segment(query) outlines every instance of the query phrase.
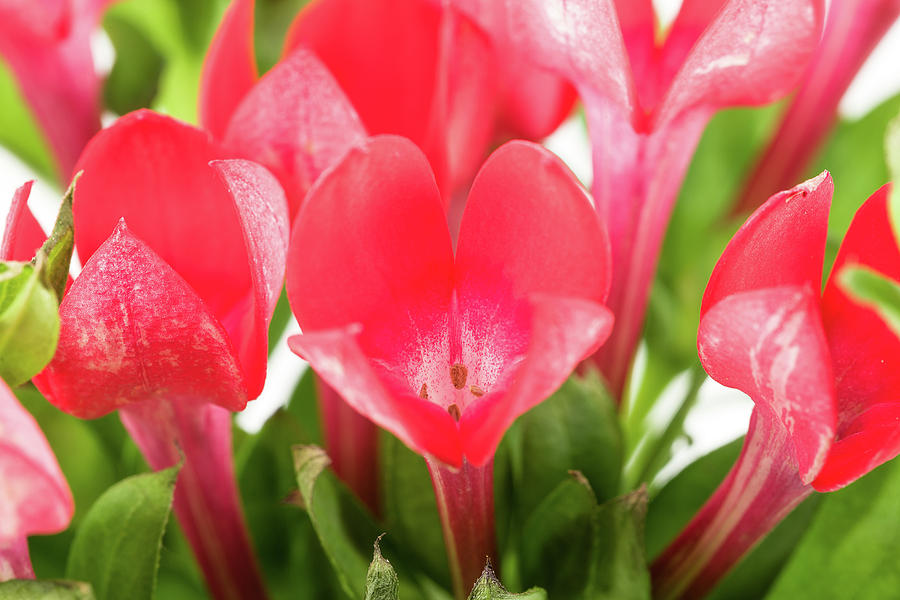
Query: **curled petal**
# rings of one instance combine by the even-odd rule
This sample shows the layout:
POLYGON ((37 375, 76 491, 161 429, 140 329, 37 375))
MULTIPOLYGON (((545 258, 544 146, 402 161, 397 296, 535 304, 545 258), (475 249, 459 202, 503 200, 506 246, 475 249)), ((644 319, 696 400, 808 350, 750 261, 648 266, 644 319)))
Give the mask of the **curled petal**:
POLYGON ((0 486, 4 493, 0 508, 0 549, 10 540, 26 536, 58 533, 67 527, 74 513, 74 505, 72 495, 50 447, 34 418, 23 408, 5 382, 0 379, 0 486))
POLYGON ((77 164, 83 172, 74 195, 75 244, 81 259, 86 261, 107 237, 121 218, 125 218, 131 230, 190 285, 219 320, 225 324, 240 304, 246 302, 251 285, 250 270, 240 222, 234 210, 232 197, 208 163, 213 160, 230 157, 205 132, 165 116, 146 110, 140 110, 121 118, 91 141, 77 164))
POLYGON ((46 238, 45 234, 29 209, 27 203, 33 181, 28 181, 15 191, 7 218, 5 229, 0 246, 0 260, 30 261, 46 238))
POLYGON ((244 97, 253 86, 258 78, 254 48, 254 0, 232 0, 206 56, 201 77, 199 104, 199 115, 201 124, 219 140, 223 137, 233 113, 244 97))
POLYGON ((361 328, 357 325, 346 328, 315 332, 291 337, 288 341, 292 350, 310 363, 317 373, 331 386, 336 389, 350 406, 396 436, 414 450, 424 455, 430 455, 447 464, 457 467, 462 466, 462 453, 458 426, 443 407, 419 397, 412 391, 402 394, 393 389, 389 390, 373 368, 370 360, 360 347, 357 338, 361 328))
POLYGON ((734 236, 726 248, 712 273, 702 301, 701 316, 716 303, 730 294, 764 288, 794 285, 819 289, 827 234, 828 214, 833 193, 833 183, 829 173, 823 173, 790 190, 776 194, 754 213, 734 236))
POLYGON ((790 436, 802 480, 808 484, 821 469, 835 435, 837 405, 827 341, 822 327, 817 290, 808 285, 760 289, 732 294, 713 305, 701 319, 698 337, 698 348, 702 364, 712 378, 727 386, 739 389, 777 417, 790 436))
MULTIPOLYGON (((736 105, 752 105, 768 103, 788 92, 803 73, 818 43, 824 15, 823 0, 728 0, 693 46, 671 83, 655 117, 656 126, 674 119, 689 108, 704 108, 710 110, 736 105)), ((682 53, 683 43, 674 43, 669 52, 682 53)), ((700 10, 701 15, 712 10, 700 10)))
POLYGON ((251 270, 253 308, 239 311, 228 320, 237 319, 237 325, 226 327, 235 343, 244 368, 250 397, 254 399, 262 390, 265 378, 268 349, 268 325, 283 284, 289 232, 289 220, 285 196, 275 178, 262 166, 246 160, 226 160, 211 163, 232 196, 236 213, 240 222, 251 270))
POLYGON ((266 165, 279 178, 289 199, 292 215, 296 214, 302 200, 312 184, 325 169, 337 162, 348 149, 365 138, 365 130, 353 107, 333 77, 316 57, 306 49, 298 49, 280 62, 249 91, 236 109, 224 134, 225 146, 266 165))
POLYGON ((467 297, 478 297, 487 289, 501 288, 520 298, 536 293, 578 297, 602 302, 608 293, 611 267, 608 241, 605 230, 585 191, 572 174, 554 154, 530 142, 515 141, 506 144, 492 154, 475 179, 461 223, 456 260, 457 277, 462 305, 467 297))
POLYGON ((243 410, 247 400, 247 389, 238 359, 226 331, 187 282, 120 222, 110 237, 91 258, 64 298, 60 308, 61 331, 56 356, 34 381, 52 404, 81 419, 99 417, 127 404, 158 398, 181 402, 213 402, 234 411, 243 410))
POLYGON ((476 400, 463 411, 459 426, 466 459, 475 466, 481 466, 491 460, 504 433, 516 418, 551 395, 568 377, 580 361, 597 349, 608 336, 612 328, 613 316, 605 307, 591 300, 555 297, 544 294, 537 294, 532 297, 530 335, 524 359, 518 364, 507 389, 488 393, 476 400))

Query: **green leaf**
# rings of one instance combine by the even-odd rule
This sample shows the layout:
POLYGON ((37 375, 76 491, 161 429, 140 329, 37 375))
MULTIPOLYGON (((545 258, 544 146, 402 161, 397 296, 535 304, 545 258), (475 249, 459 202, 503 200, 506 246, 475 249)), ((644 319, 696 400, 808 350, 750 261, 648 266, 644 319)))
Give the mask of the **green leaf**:
POLYGON ((74 221, 72 209, 75 187, 80 176, 80 172, 75 175, 66 193, 60 206, 54 226, 48 238, 37 252, 34 262, 39 261, 43 258, 45 265, 43 272, 43 279, 46 286, 55 292, 58 302, 62 301, 69 274, 69 270, 74 247, 74 221))
POLYGON ((885 150, 886 160, 891 181, 894 182, 892 189, 889 207, 889 212, 895 235, 900 243, 900 115, 891 121, 888 126, 885 138, 885 150))
POLYGON ((59 334, 59 323, 57 299, 53 291, 45 286, 43 281, 44 261, 39 259, 37 267, 27 263, 6 262, 0 264, 0 376, 12 387, 22 384, 40 371, 51 360, 56 348, 59 334))
POLYGON ((874 309, 890 328, 894 331, 895 335, 900 336, 900 284, 871 269, 864 267, 847 266, 839 275, 839 282, 842 288, 859 302, 874 309))
POLYGON ((468 600, 547 600, 547 594, 543 589, 537 588, 533 588, 521 593, 510 593, 503 586, 491 568, 490 564, 488 564, 474 586, 468 600))
POLYGON ((310 0, 258 0, 256 3, 254 27, 255 31, 254 40, 259 72, 263 73, 270 69, 282 56, 285 36, 297 13, 309 4, 310 0))
POLYGON ((13 580, 0 583, 0 600, 95 600, 94 595, 89 584, 81 582, 40 580, 13 580))
POLYGON ((814 521, 766 598, 770 600, 793 600, 797 598, 815 598, 819 600, 895 598, 900 587, 900 512, 897 508, 897 500, 900 496, 900 461, 893 460, 842 490, 825 495, 814 521))
POLYGON ((382 556, 379 543, 381 536, 374 542, 373 559, 369 566, 366 578, 366 591, 365 600, 398 600, 399 590, 399 578, 388 560, 382 556))
POLYGON ((132 476, 111 487, 90 509, 78 530, 71 548, 66 577, 91 582, 98 600, 112 600, 122 598, 137 600, 153 598, 162 538, 169 517, 179 465, 162 471, 132 476))
POLYGON ((0 113, 0 143, 43 177, 56 183, 59 179, 58 167, 51 151, 49 143, 24 97, 12 72, 2 58, 0 58, 0 105, 3 109, 0 113))
POLYGON ((290 322, 292 317, 291 309, 287 297, 286 288, 283 287, 270 321, 268 333, 269 344, 268 351, 270 356, 277 345, 281 342, 281 338, 290 322))
POLYGON ((146 33, 119 15, 112 14, 104 19, 104 28, 115 49, 115 62, 104 84, 103 93, 107 107, 118 114, 122 115, 137 109, 150 106, 158 92, 159 82, 164 66, 164 58, 146 33))
POLYGON ((318 404, 318 394, 316 388, 315 374, 312 369, 307 368, 301 377, 290 398, 286 410, 302 425, 304 432, 304 440, 311 444, 324 445, 324 439, 321 427, 321 421, 318 404))

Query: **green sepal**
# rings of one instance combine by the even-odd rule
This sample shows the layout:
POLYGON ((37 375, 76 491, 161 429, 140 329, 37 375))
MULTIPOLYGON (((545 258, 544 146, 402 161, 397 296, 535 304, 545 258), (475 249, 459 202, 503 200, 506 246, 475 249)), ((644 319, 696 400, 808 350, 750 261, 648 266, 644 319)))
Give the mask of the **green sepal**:
POLYGON ((45 267, 42 275, 45 285, 55 293, 58 303, 62 301, 68 278, 70 265, 74 247, 74 220, 72 211, 74 191, 81 173, 79 172, 74 177, 61 203, 55 223, 50 235, 38 251, 33 262, 44 261, 45 267))
POLYGON ((379 543, 384 534, 375 539, 373 557, 368 569, 366 579, 365 600, 398 600, 399 590, 399 578, 388 560, 384 558, 381 552, 379 543))
POLYGON ((505 589, 500 581, 496 576, 489 562, 485 567, 483 573, 476 582, 467 600, 547 600, 547 592, 540 588, 532 588, 521 593, 511 593, 505 589))

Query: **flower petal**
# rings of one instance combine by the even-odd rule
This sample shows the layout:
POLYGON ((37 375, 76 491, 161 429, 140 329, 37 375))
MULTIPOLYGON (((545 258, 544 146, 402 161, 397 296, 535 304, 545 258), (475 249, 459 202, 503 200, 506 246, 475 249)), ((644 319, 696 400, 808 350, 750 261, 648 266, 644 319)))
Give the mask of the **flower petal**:
POLYGON ((157 398, 189 402, 212 402, 234 411, 242 410, 247 402, 247 391, 240 365, 227 333, 187 282, 129 230, 122 220, 110 237, 91 257, 60 305, 60 337, 55 358, 34 381, 52 404, 81 419, 98 417, 127 404, 157 398))
POLYGON ((0 260, 28 261, 32 259, 45 240, 46 236, 28 207, 27 203, 33 181, 28 181, 15 191, 7 218, 5 229, 0 246, 0 260))
POLYGON ((751 216, 732 238, 714 269, 704 294, 701 310, 701 316, 716 303, 730 294, 758 289, 789 285, 807 285, 816 290, 820 288, 822 268, 827 232, 828 214, 833 193, 833 183, 829 174, 824 172, 818 176, 805 182, 790 190, 776 194, 751 216))
POLYGON ((322 172, 337 161, 349 148, 365 139, 365 131, 353 107, 332 76, 317 58, 306 49, 298 49, 280 62, 249 91, 237 107, 224 134, 224 143, 228 147, 263 164, 279 177, 290 202, 291 215, 295 215, 309 188, 322 172))
POLYGON ((602 303, 608 291, 610 276, 609 246, 605 230, 586 192, 560 160, 544 148, 528 142, 515 141, 506 144, 492 154, 475 179, 461 223, 456 260, 456 267, 461 304, 468 295, 477 297, 486 289, 502 288, 520 299, 536 292, 584 298, 602 303))
POLYGON ((634 80, 642 106, 651 107, 655 105, 660 94, 657 72, 658 50, 656 46, 656 18, 652 0, 615 0, 616 11, 622 35, 627 51, 634 80))
POLYGON ((536 293, 531 300, 531 319, 528 346, 523 360, 516 367, 507 390, 490 391, 466 407, 461 416, 460 429, 466 459, 475 466, 482 466, 491 459, 504 433, 516 418, 551 395, 569 376, 577 365, 607 338, 612 328, 613 316, 606 308, 596 302, 580 298, 565 298, 536 293))
POLYGON ((376 373, 369 358, 357 342, 360 326, 351 326, 346 328, 307 333, 289 338, 288 342, 292 350, 310 363, 314 370, 356 410, 393 434, 415 451, 424 455, 430 455, 447 464, 457 467, 462 465, 462 454, 457 424, 443 407, 419 397, 412 390, 403 395, 395 389, 386 389, 381 378, 376 373))
POLYGON ((394 136, 378 136, 353 149, 332 169, 324 174, 312 188, 294 224, 288 257, 287 290, 292 308, 304 332, 342 327, 357 321, 368 329, 379 323, 408 318, 411 309, 447 314, 451 302, 453 261, 450 237, 436 185, 425 157, 409 140, 394 136))
POLYGON ((142 109, 121 118, 91 141, 78 163, 78 169, 84 172, 77 185, 73 204, 76 248, 82 260, 87 260, 112 231, 119 219, 125 217, 132 231, 194 288, 212 313, 225 324, 238 304, 246 301, 251 285, 250 271, 240 223, 233 209, 233 199, 208 163, 213 159, 230 158, 205 132, 160 114, 142 109))
POLYGON ((46 439, 35 420, 20 404, 5 382, 0 379, 0 487, 4 492, 3 500, 0 504, 0 547, 9 540, 31 535, 46 535, 60 532, 67 527, 74 513, 74 505, 71 492, 46 439))
POLYGON ((244 97, 257 81, 258 76, 254 48, 254 0, 233 0, 227 10, 211 44, 205 59, 201 78, 198 110, 201 124, 218 139, 222 139, 232 115, 244 97))
MULTIPOLYGON (((672 120, 690 107, 711 110, 736 105, 754 105, 768 103, 790 91, 804 71, 818 43, 824 15, 824 0, 728 0, 693 46, 674 78, 655 116, 655 127, 672 120)), ((679 30, 672 28, 676 36, 669 51, 675 54, 683 53, 684 43, 678 41, 679 30)), ((686 31, 683 23, 680 31, 686 31)))
POLYGON ((837 407, 829 352, 821 320, 817 287, 805 285, 759 289, 731 294, 710 307, 701 319, 698 337, 700 360, 710 377, 724 385, 741 390, 776 416, 790 435, 802 479, 808 484, 821 469, 835 435, 837 407))
POLYGON ((246 160, 226 160, 211 163, 232 196, 236 212, 240 222, 251 270, 253 308, 239 310, 230 318, 237 321, 236 325, 226 327, 235 343, 244 368, 250 398, 255 398, 262 390, 265 378, 268 350, 268 326, 283 285, 289 234, 289 221, 286 198, 276 179, 262 166, 246 160))

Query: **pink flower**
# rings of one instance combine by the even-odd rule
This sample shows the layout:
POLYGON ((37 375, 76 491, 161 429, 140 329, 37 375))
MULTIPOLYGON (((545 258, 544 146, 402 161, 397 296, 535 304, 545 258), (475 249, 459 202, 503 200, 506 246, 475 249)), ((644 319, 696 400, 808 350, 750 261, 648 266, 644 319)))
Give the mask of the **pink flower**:
POLYGON ((28 181, 15 191, 10 207, 2 240, 0 244, 0 260, 29 261, 34 257, 37 250, 43 243, 47 236, 46 236, 27 205, 33 181, 28 181))
POLYGON ((609 224, 614 269, 609 304, 617 320, 612 336, 595 358, 616 393, 621 393, 641 330, 646 304, 666 226, 687 166, 705 125, 716 111, 727 106, 764 104, 778 98, 791 89, 800 76, 818 40, 823 9, 821 0, 686 0, 663 43, 657 43, 651 0, 526 0, 498 3, 475 0, 454 0, 457 5, 537 63, 571 80, 584 103, 593 147, 594 180, 592 190, 598 209, 609 224))
POLYGON ((154 469, 167 467, 186 457, 175 492, 175 509, 216 597, 225 597, 237 590, 252 597, 265 596, 240 511, 231 460, 231 411, 239 411, 262 390, 266 369, 268 324, 281 288, 288 237, 287 204, 276 179, 258 164, 242 160, 219 160, 228 154, 203 131, 147 110, 124 116, 93 139, 78 162, 81 176, 74 195, 75 245, 85 266, 60 304, 61 331, 56 357, 34 381, 52 404, 77 417, 94 418, 119 408, 122 419, 154 469), (217 522, 215 536, 203 525, 212 514, 217 522))
POLYGON ((829 209, 833 188, 830 176, 825 173, 789 191, 776 194, 747 221, 725 250, 712 275, 703 300, 698 343, 702 364, 713 379, 749 394, 756 404, 742 455, 722 485, 685 530, 654 564, 654 578, 662 597, 700 597, 797 504, 814 490, 831 491, 847 485, 900 452, 900 341, 873 310, 853 302, 840 287, 839 275, 847 265, 863 265, 900 281, 900 257, 887 215, 888 185, 880 189, 859 210, 843 242, 823 295, 820 291, 829 209))
POLYGON ((54 534, 66 529, 74 514, 74 505, 72 495, 50 447, 34 419, 20 404, 5 382, 0 379, 0 496, 3 500, 0 504, 0 581, 34 577, 27 545, 27 536, 54 534))

